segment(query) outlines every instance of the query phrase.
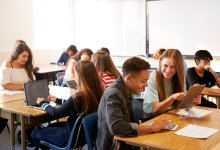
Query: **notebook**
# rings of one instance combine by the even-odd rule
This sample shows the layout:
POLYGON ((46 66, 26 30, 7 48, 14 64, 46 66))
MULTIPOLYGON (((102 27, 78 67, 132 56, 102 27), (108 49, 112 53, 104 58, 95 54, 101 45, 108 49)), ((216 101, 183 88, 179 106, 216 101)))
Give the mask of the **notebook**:
POLYGON ((202 90, 204 89, 205 85, 193 85, 195 86, 191 86, 187 92, 185 97, 179 106, 179 109, 187 108, 191 108, 195 105, 194 104, 192 101, 194 97, 200 94, 201 94, 202 90))
POLYGON ((42 97, 46 99, 49 95, 49 92, 48 81, 45 79, 41 80, 37 80, 32 82, 24 83, 25 96, 26 100, 27 106, 39 106, 36 102, 37 98, 42 97))

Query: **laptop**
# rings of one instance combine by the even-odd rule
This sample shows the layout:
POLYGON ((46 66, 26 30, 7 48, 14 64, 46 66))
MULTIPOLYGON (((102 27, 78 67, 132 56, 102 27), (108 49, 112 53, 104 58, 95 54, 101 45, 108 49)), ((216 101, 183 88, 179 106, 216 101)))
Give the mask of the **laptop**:
POLYGON ((205 85, 193 85, 195 86, 190 86, 189 90, 187 92, 185 97, 181 103, 180 104, 178 108, 180 109, 187 108, 189 109, 193 107, 194 105, 194 103, 192 101, 194 97, 200 94, 201 94, 202 90, 204 89, 205 85))
POLYGON ((34 106, 38 107, 40 106, 36 103, 37 99, 37 98, 42 97, 46 100, 49 95, 49 90, 48 83, 47 79, 42 79, 44 80, 37 80, 32 82, 24 83, 24 87, 25 93, 26 102, 27 106, 34 106))

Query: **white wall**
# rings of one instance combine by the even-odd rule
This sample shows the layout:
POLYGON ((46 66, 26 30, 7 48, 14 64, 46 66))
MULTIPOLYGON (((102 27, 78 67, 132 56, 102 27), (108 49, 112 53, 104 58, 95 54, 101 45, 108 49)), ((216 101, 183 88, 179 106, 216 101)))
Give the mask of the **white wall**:
POLYGON ((34 28, 33 23, 32 0, 0 0, 0 36, 1 34, 0 43, 0 51, 9 51, 12 49, 14 42, 18 39, 22 39, 26 41, 29 45, 33 45, 33 26, 34 28))
POLYGON ((113 55, 138 55, 145 54, 146 39, 145 24, 145 0, 65 0, 0 0, 0 18, 1 22, 0 31, 1 38, 0 43, 0 51, 8 51, 12 49, 15 40, 20 39, 25 40, 32 50, 35 51, 49 50, 53 51, 56 49, 64 49, 71 44, 75 44, 79 49, 87 47, 95 51, 103 47, 108 47, 113 55))
POLYGON ((150 48, 150 52, 153 53, 159 48, 176 48, 180 50, 183 54, 192 55, 199 49, 206 49, 211 52, 211 54, 216 56, 220 56, 220 46, 219 42, 220 36, 220 1, 218 0, 163 0, 159 1, 154 1, 148 2, 149 10, 149 26, 150 48))

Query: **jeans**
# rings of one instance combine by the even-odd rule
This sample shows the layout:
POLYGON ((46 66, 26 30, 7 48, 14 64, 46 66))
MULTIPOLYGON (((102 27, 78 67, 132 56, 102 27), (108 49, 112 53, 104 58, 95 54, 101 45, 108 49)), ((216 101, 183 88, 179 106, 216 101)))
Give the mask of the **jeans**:
POLYGON ((66 130, 66 128, 64 124, 57 124, 55 123, 50 126, 38 129, 35 129, 32 133, 32 138, 36 145, 38 147, 44 150, 50 149, 49 148, 41 144, 40 145, 40 140, 45 141, 49 143, 53 144, 57 146, 64 147, 66 146, 69 139, 69 135, 66 130))
POLYGON ((0 135, 6 126, 8 121, 8 120, 9 119, 0 118, 0 135))

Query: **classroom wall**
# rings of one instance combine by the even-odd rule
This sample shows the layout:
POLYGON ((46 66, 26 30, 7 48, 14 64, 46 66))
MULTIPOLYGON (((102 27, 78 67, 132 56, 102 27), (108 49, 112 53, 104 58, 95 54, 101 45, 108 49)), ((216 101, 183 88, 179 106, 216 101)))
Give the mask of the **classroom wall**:
POLYGON ((1 34, 0 43, 0 52, 4 51, 11 51, 12 48, 15 40, 20 39, 22 39, 26 41, 29 45, 33 45, 33 39, 34 39, 33 35, 34 30, 33 29, 33 15, 32 10, 33 12, 32 5, 33 1, 31 0, 0 0, 0 21, 1 19, 0 28, 0 36, 1 34))

